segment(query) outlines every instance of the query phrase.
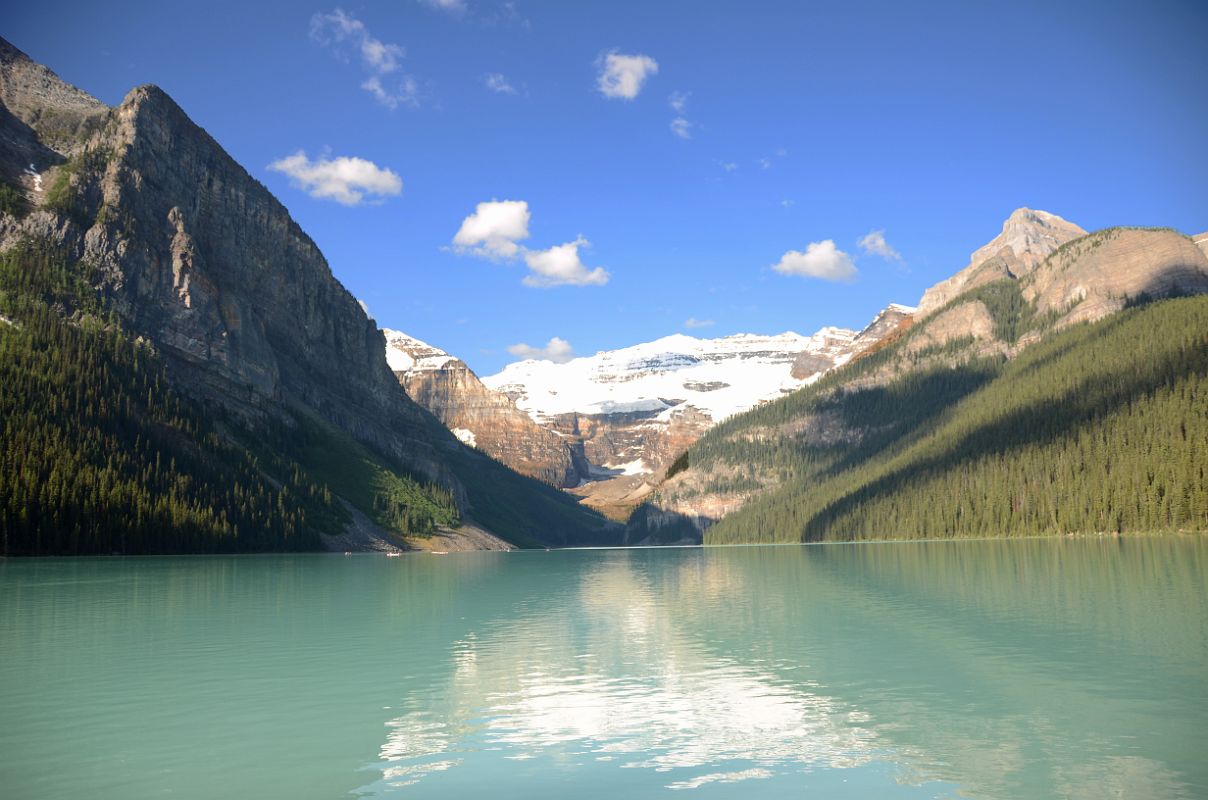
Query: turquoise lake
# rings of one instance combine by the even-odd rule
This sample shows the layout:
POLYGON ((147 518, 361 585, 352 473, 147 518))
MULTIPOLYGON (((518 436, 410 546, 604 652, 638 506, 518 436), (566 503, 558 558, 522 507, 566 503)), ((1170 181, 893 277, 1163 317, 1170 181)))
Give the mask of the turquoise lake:
POLYGON ((449 554, 7 560, 0 563, 0 797, 8 798, 644 798, 1208 798, 1208 539, 1173 537, 449 554))

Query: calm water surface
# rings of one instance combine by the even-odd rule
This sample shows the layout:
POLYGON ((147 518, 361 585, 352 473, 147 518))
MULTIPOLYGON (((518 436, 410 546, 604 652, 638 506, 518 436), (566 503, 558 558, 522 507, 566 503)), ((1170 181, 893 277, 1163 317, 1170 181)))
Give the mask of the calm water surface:
POLYGON ((1208 540, 1191 538, 986 542, 427 555, 41 560, 0 562, 0 796, 7 798, 324 798, 359 797, 439 798, 790 797, 859 798, 1206 798, 1208 783, 1208 540))

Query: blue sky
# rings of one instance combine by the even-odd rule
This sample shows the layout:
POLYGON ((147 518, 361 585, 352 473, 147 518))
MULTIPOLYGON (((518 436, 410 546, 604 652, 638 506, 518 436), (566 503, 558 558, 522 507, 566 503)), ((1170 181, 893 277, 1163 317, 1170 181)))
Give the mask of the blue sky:
POLYGON ((384 326, 398 328, 461 356, 483 375, 516 358, 507 349, 522 342, 539 349, 556 336, 581 355, 681 332, 705 336, 863 325, 888 302, 914 303, 926 287, 958 270, 1019 205, 1048 210, 1090 229, 1118 224, 1169 225, 1189 233, 1208 230, 1208 47, 1208 4, 1201 2, 833 2, 553 2, 480 0, 370 3, 247 2, 82 4, 43 0, 6 9, 0 34, 67 79, 111 104, 142 82, 159 84, 286 205, 326 254, 335 273, 384 326))

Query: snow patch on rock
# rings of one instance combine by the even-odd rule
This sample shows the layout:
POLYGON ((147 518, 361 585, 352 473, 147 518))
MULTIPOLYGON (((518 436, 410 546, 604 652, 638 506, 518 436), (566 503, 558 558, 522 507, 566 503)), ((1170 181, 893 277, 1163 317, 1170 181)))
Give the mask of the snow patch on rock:
POLYGON ((43 180, 41 175, 37 170, 34 164, 30 163, 28 167, 24 171, 26 175, 32 178, 34 186, 34 191, 40 193, 43 191, 43 180))

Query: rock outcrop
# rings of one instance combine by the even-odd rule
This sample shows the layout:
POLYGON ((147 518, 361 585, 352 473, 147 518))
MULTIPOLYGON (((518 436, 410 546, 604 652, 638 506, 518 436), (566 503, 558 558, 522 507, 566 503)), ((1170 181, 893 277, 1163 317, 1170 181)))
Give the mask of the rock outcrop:
POLYGON ((951 277, 928 289, 919 302, 917 314, 920 319, 934 312, 960 294, 983 284, 1006 277, 1020 278, 1028 274, 1063 244, 1086 235, 1086 231, 1076 225, 1047 212, 1021 208, 1013 212, 1003 224, 1002 232, 987 244, 972 254, 969 265, 951 277))
POLYGON ((852 357, 848 360, 854 360, 869 355, 899 337, 911 327, 918 312, 918 308, 892 303, 876 315, 873 321, 862 330, 851 343, 852 357))
POLYGON ((1208 292, 1208 255, 1190 238, 1171 230, 1112 228, 1085 236, 1067 244, 1021 281, 1025 298, 1035 303, 1039 313, 1057 315, 1056 327, 1102 318, 1140 300, 1208 292))
POLYGON ((984 303, 977 301, 960 303, 932 317, 926 326, 905 345, 904 352, 910 356, 935 348, 970 339, 975 343, 994 339, 994 321, 984 303))
POLYGON ((86 151, 105 155, 91 170, 86 167, 73 176, 77 216, 91 223, 80 239, 81 255, 96 265, 113 304, 134 329, 147 334, 170 360, 175 377, 192 392, 251 416, 271 410, 279 403, 310 408, 362 440, 370 440, 434 479, 441 472, 431 428, 421 411, 403 397, 385 360, 382 334, 333 275, 323 255, 269 191, 235 162, 161 90, 149 85, 132 91, 88 143, 86 151))
POLYGON ((435 347, 398 331, 384 329, 387 361, 409 397, 430 411, 463 442, 484 452, 519 472, 561 488, 575 486, 588 474, 584 459, 572 446, 572 440, 537 424, 505 395, 487 388, 464 362, 435 347))

